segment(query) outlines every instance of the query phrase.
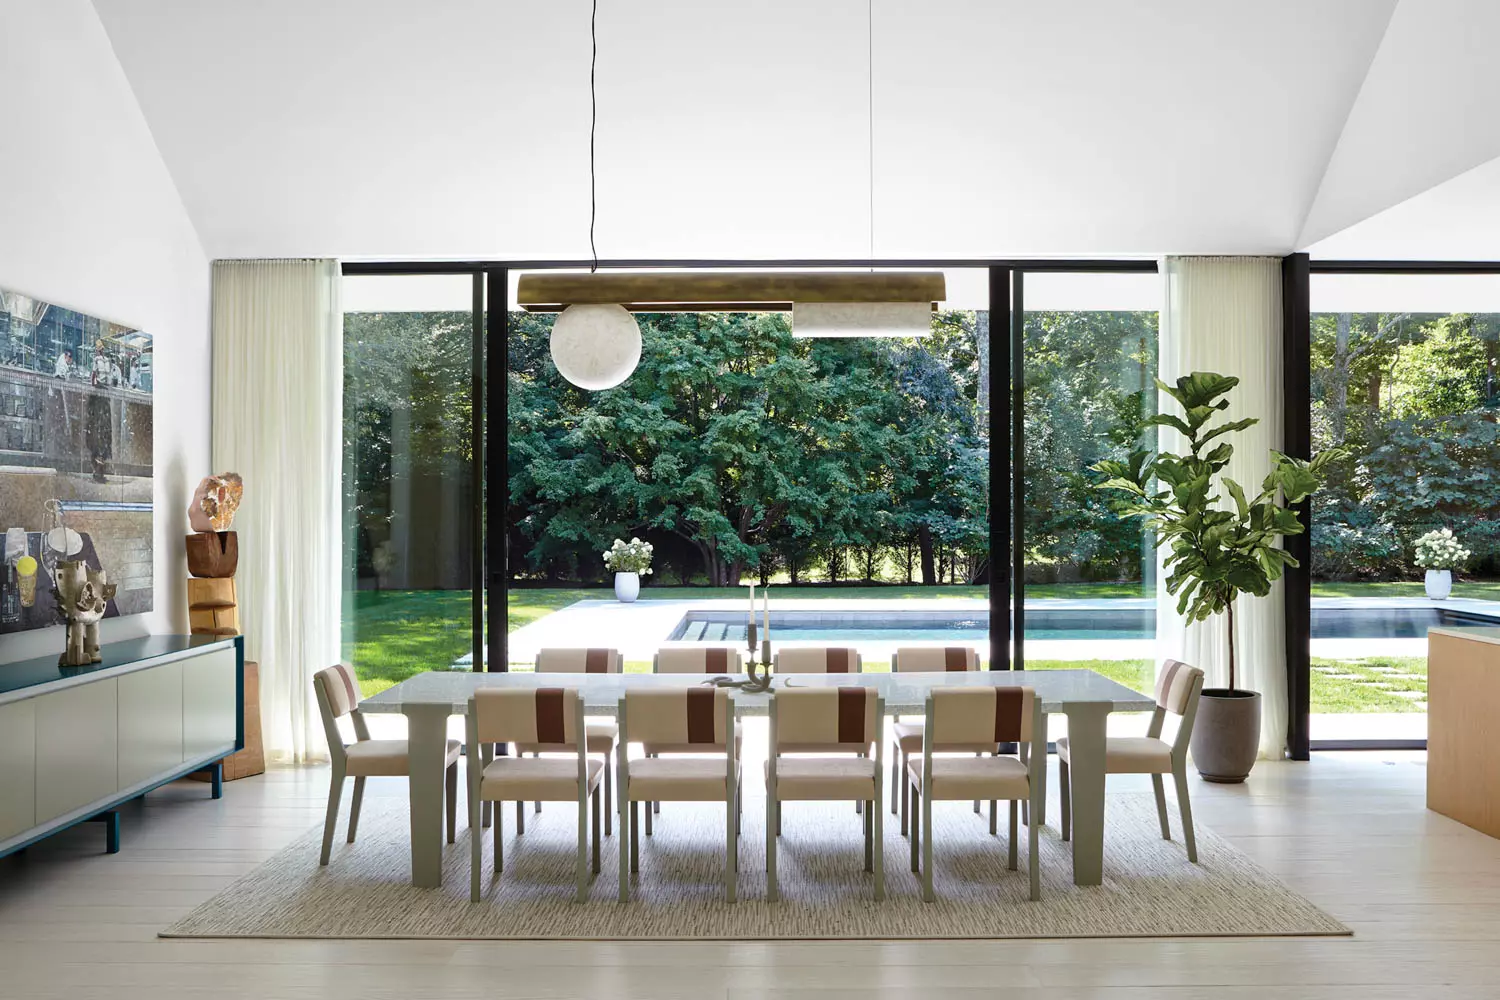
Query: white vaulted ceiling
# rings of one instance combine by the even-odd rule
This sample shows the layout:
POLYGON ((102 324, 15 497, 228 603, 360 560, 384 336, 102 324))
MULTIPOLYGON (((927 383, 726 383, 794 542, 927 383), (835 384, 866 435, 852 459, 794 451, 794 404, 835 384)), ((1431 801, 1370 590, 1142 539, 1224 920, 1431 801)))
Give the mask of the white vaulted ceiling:
MULTIPOLYGON (((1500 29, 1500 5, 1486 0, 1269 0, 1241 3, 1188 0, 873 0, 873 37, 867 37, 867 0, 599 0, 598 251, 603 258, 866 257, 875 257, 1287 252, 1340 233, 1500 155, 1499 89, 1477 50, 1500 29)), ((589 0, 94 0, 100 16, 206 250, 212 257, 334 255, 350 258, 578 258, 588 256, 589 0)))

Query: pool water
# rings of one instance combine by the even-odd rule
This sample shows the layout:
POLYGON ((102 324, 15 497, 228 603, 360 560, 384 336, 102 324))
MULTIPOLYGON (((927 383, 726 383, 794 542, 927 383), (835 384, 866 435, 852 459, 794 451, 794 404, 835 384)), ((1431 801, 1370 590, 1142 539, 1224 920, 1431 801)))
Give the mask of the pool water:
MULTIPOLYGON (((784 641, 937 641, 960 642, 988 640, 988 612, 844 612, 788 611, 771 614, 772 638, 784 641)), ((1498 618, 1440 608, 1313 608, 1311 616, 1311 638, 1424 638, 1431 627, 1500 625, 1498 618)), ((1107 609, 1027 608, 1025 618, 1025 634, 1028 640, 1142 640, 1155 638, 1154 610, 1147 608, 1107 609)), ((668 637, 674 641, 745 642, 746 625, 743 613, 690 611, 668 637)))

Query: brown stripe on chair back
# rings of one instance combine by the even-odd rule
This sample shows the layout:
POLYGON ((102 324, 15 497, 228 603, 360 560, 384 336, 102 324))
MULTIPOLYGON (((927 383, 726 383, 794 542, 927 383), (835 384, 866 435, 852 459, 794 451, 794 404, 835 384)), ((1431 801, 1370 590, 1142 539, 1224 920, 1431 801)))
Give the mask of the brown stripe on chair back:
POLYGON ((1170 658, 1165 662, 1156 682, 1155 698, 1159 706, 1170 713, 1181 715, 1186 712, 1195 680, 1203 675, 1203 671, 1197 668, 1170 658))
POLYGON ((573 746, 577 739, 577 711, 579 692, 573 688, 544 688, 531 689, 499 688, 481 688, 474 693, 474 707, 478 737, 484 743, 512 742, 534 744, 538 743, 573 746))
POLYGON ((994 738, 996 742, 1007 742, 1027 740, 1029 734, 1023 735, 1023 731, 1028 709, 1026 694, 1031 689, 1019 688, 995 688, 995 717, 994 738))
POLYGON ((858 671, 858 655, 854 649, 837 647, 793 647, 780 650, 775 657, 775 671, 781 674, 804 674, 853 673, 858 671))
POLYGON ((342 663, 319 671, 314 676, 314 683, 321 688, 335 718, 342 717, 358 707, 360 700, 357 679, 352 666, 342 663))
POLYGON ((875 691, 862 688, 841 688, 837 689, 838 701, 838 720, 837 731, 839 743, 869 743, 873 734, 867 733, 867 704, 875 695, 875 691))
POLYGON ((828 673, 853 673, 857 671, 858 661, 856 651, 850 648, 828 648, 826 652, 827 662, 826 669, 828 673))
POLYGON ((535 693, 535 711, 537 739, 539 743, 554 744, 566 742, 566 723, 564 711, 564 688, 540 688, 535 693))
POLYGON ((621 657, 618 651, 610 648, 545 648, 538 651, 535 662, 535 671, 539 673, 567 672, 574 673, 618 673, 621 668, 621 657))
POLYGON ((686 691, 686 716, 687 744, 714 744, 718 742, 716 738, 716 726, 717 690, 712 688, 699 688, 686 691))

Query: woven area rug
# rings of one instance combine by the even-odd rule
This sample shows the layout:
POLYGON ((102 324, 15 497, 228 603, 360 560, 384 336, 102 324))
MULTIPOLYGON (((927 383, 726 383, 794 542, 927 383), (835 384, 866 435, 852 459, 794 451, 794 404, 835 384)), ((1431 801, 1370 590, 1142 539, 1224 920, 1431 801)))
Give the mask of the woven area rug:
POLYGON ((897 822, 886 813, 886 901, 871 900, 871 876, 864 874, 862 821, 850 804, 791 803, 784 809, 779 865, 780 903, 765 900, 763 799, 746 798, 736 904, 723 897, 724 807, 683 803, 664 804, 652 837, 642 838, 641 871, 632 878, 632 901, 618 903, 617 837, 604 840, 601 870, 584 905, 573 902, 576 809, 554 803, 528 819, 526 835, 514 837, 514 806, 506 806, 505 870, 493 879, 490 830, 485 831, 482 901, 469 903, 468 831, 446 849, 442 889, 419 890, 408 885, 408 822, 404 798, 367 798, 356 845, 345 845, 343 820, 330 866, 318 867, 321 828, 315 829, 161 933, 167 937, 547 939, 866 939, 1343 935, 1348 928, 1295 893, 1201 824, 1197 832, 1201 865, 1189 864, 1180 841, 1162 841, 1150 796, 1111 795, 1108 802, 1104 885, 1081 889, 1072 884, 1068 846, 1059 840, 1054 812, 1041 837, 1043 901, 1029 902, 1024 826, 1016 873, 1006 870, 1006 815, 1002 804, 997 838, 966 803, 939 803, 934 812, 937 903, 924 905, 897 822))

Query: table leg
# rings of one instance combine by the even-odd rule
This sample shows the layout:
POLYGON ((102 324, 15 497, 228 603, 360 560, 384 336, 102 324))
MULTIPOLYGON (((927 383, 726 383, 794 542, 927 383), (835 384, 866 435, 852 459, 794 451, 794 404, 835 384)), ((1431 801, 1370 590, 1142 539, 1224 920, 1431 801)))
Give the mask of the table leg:
POLYGON ((1039 713, 1040 729, 1034 736, 1034 745, 1042 756, 1041 765, 1038 772, 1036 804, 1036 815, 1028 819, 1038 827, 1045 826, 1046 814, 1047 778, 1048 716, 1046 712, 1039 713))
POLYGON ((1100 885, 1102 881, 1105 798, 1105 756, 1107 720, 1113 706, 1107 702, 1076 702, 1065 705, 1069 729, 1072 808, 1072 832, 1074 883, 1080 886, 1100 885))
POLYGON ((447 720, 452 712, 450 706, 410 704, 402 707, 408 721, 410 829, 412 884, 418 887, 435 888, 441 886, 441 858, 443 835, 443 806, 447 720))

